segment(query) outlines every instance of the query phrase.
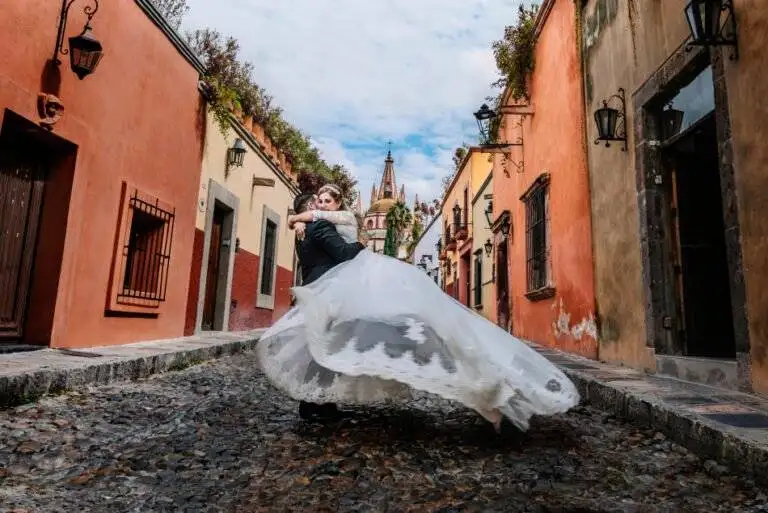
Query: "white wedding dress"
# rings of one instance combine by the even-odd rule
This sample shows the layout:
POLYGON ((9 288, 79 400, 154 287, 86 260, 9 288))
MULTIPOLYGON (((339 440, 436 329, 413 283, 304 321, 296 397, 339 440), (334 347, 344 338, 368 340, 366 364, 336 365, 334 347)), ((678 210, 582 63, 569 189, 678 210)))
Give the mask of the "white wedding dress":
MULTIPOLYGON (((360 404, 407 399, 412 388, 458 401, 475 410, 498 428, 503 415, 520 429, 527 429, 532 415, 549 415, 564 412, 578 404, 580 398, 575 386, 559 369, 530 347, 444 293, 427 275, 414 266, 364 249, 354 260, 339 265, 312 284, 294 289, 298 305, 266 331, 257 346, 261 367, 270 380, 294 399, 320 403, 360 404)), ((340 234, 347 230, 337 225, 340 234)))

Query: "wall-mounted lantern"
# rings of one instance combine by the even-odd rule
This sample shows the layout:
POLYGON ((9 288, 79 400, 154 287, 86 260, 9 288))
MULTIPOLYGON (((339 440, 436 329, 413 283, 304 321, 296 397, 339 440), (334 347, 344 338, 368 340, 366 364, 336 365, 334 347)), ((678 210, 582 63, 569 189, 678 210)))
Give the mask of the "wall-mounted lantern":
POLYGON ((694 46, 731 46, 733 50, 730 60, 738 59, 738 42, 736 26, 736 19, 732 0, 690 0, 685 9, 685 14, 691 34, 691 40, 687 46, 688 51, 694 46), (728 13, 723 24, 722 20, 722 13, 728 13))
POLYGON ((486 218, 489 226, 493 225, 493 217, 492 219, 493 211, 493 202, 494 201, 490 200, 489 201, 486 208, 484 212, 486 218))
POLYGON ((510 220, 506 220, 500 225, 500 230, 505 239, 506 238, 510 235, 509 234, 511 225, 509 221, 510 220))
POLYGON ((233 146, 227 150, 227 167, 243 167, 244 158, 246 151, 246 146, 243 140, 237 137, 233 146))
POLYGON ((489 257, 491 254, 493 249, 493 245, 490 239, 487 239, 486 243, 484 245, 485 254, 489 257))
POLYGON ((459 229, 461 222, 461 210, 462 210, 458 202, 457 201, 452 210, 453 214, 454 225, 455 225, 457 231, 459 229))
POLYGON ((481 146, 485 146, 493 144, 492 137, 493 136, 491 124, 497 115, 494 111, 489 108, 487 104, 482 104, 479 110, 474 113, 480 133, 481 140, 480 141, 481 146))
POLYGON ((624 144, 622 151, 627 151, 626 115, 625 92, 623 88, 619 88, 618 93, 603 101, 603 106, 595 111, 594 116, 598 132, 598 137, 595 141, 595 145, 604 142, 606 147, 610 147, 610 142, 615 141, 623 142, 624 144))
POLYGON ((57 37, 54 52, 53 61, 57 66, 62 63, 58 56, 70 54, 70 67, 80 80, 93 73, 103 56, 103 48, 100 42, 92 35, 90 23, 99 8, 98 0, 94 0, 95 8, 89 5, 83 8, 88 20, 80 34, 69 38, 69 49, 63 47, 69 10, 75 0, 62 0, 57 37))

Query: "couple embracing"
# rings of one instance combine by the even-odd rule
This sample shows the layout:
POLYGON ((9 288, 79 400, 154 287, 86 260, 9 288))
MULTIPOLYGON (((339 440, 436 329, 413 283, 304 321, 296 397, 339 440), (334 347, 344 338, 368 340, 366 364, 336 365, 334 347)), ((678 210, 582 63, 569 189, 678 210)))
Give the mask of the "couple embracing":
POLYGON ((531 416, 563 413, 578 403, 579 395, 571 381, 549 361, 525 344, 444 293, 430 277, 414 266, 369 250, 359 241, 359 219, 343 205, 340 187, 330 184, 321 188, 316 196, 302 193, 294 202, 295 215, 289 218, 289 226, 297 232, 297 249, 304 283, 293 290, 297 305, 263 334, 257 348, 261 367, 271 382, 300 403, 301 417, 336 415, 336 404, 364 404, 409 400, 411 390, 420 390, 461 402, 479 413, 499 430, 504 416, 521 430, 527 430, 531 416))

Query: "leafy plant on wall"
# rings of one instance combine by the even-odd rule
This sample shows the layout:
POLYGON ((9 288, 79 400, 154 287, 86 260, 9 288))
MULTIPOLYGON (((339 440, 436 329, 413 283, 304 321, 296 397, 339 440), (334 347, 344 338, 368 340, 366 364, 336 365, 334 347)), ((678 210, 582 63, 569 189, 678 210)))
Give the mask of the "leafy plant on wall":
MULTIPOLYGON (((189 44, 203 64, 205 72, 202 78, 207 98, 208 107, 220 131, 225 134, 230 130, 231 115, 253 118, 264 130, 278 149, 284 154, 299 177, 299 181, 312 188, 301 190, 313 192, 321 185, 331 182, 339 186, 348 205, 353 204, 357 196, 355 188, 356 180, 343 165, 329 165, 322 157, 307 135, 284 119, 282 109, 274 104, 272 96, 253 80, 254 69, 252 64, 239 58, 240 45, 235 38, 225 36, 214 30, 205 28, 192 31, 185 36, 189 44)), ((151 0, 158 10, 175 29, 179 29, 184 15, 188 12, 187 0, 151 0)))
MULTIPOLYGON (((536 21, 539 8, 538 4, 531 4, 530 6, 520 5, 516 24, 505 27, 503 38, 492 43, 492 47, 497 68, 501 77, 491 85, 501 89, 497 96, 487 98, 492 103, 491 108, 497 110, 501 105, 505 91, 509 89, 512 99, 516 101, 530 98, 530 93, 528 87, 529 78, 535 67, 535 46, 536 40, 535 33, 536 21)), ((497 116, 492 122, 491 133, 495 134, 499 127, 501 116, 497 116)))

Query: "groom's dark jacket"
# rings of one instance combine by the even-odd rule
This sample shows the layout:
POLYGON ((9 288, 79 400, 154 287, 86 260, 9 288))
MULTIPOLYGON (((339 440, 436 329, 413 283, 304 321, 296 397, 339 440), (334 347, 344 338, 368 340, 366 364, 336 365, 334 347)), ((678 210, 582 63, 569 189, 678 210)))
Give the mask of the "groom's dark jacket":
POLYGON ((365 246, 358 242, 346 243, 338 233, 334 225, 326 220, 318 220, 307 225, 304 240, 298 241, 296 246, 302 275, 302 284, 306 285, 316 280, 326 272, 340 263, 353 259, 365 246))

